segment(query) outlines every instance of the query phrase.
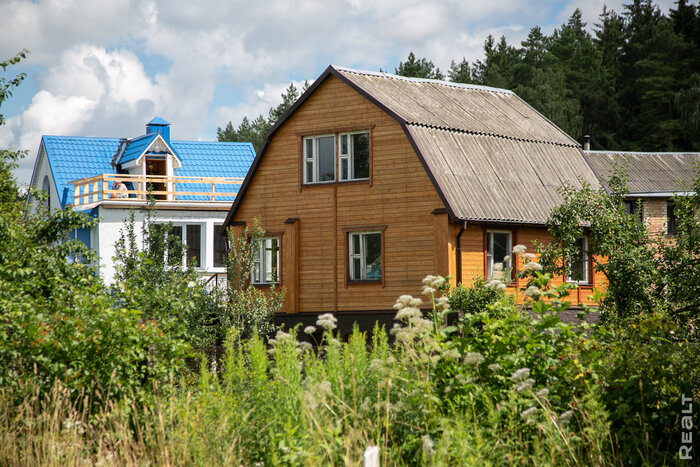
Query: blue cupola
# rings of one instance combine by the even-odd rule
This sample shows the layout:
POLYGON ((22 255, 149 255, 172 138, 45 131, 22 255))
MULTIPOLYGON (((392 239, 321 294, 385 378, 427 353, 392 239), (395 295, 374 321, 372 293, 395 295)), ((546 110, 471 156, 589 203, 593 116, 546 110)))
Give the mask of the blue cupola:
POLYGON ((163 119, 159 117, 154 117, 146 126, 146 133, 148 134, 159 133, 167 144, 170 144, 170 123, 163 119))

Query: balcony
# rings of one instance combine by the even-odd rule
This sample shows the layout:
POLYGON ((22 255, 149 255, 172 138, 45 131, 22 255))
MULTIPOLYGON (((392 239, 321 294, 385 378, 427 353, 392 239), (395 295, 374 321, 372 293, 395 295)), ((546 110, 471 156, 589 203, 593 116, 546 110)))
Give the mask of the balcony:
POLYGON ((74 187, 74 199, 73 206, 78 206, 108 201, 118 203, 130 203, 147 200, 149 194, 153 195, 156 202, 161 201, 180 203, 205 203, 230 204, 235 198, 244 178, 214 177, 166 176, 156 175, 106 174, 102 174, 97 176, 68 182, 74 187), (128 187, 127 191, 113 189, 114 183, 120 181, 128 187))

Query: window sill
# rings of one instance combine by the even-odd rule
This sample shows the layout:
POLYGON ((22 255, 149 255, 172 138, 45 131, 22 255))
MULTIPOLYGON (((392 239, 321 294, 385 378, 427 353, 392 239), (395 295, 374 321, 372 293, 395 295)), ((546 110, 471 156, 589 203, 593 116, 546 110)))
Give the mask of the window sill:
POLYGON ((369 184, 370 180, 368 177, 364 179, 357 179, 336 181, 320 182, 306 183, 302 183, 301 187, 325 186, 339 185, 352 184, 369 184))
POLYGON ((380 279, 362 280, 348 280, 347 283, 349 285, 373 284, 381 284, 382 282, 381 277, 380 279))
POLYGON ((254 283, 250 284, 252 285, 259 289, 268 289, 272 287, 272 286, 277 287, 281 286, 280 285, 279 283, 254 283))

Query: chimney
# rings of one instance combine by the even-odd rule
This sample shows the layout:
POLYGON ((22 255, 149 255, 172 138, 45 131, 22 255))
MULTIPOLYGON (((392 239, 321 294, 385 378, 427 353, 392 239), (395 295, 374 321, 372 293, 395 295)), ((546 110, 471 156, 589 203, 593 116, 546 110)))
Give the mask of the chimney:
POLYGON ((164 141, 168 144, 170 144, 170 123, 159 117, 156 117, 146 124, 146 134, 159 133, 163 137, 164 141))
POLYGON ((586 151, 590 151, 590 135, 584 135, 583 138, 583 150, 586 151))

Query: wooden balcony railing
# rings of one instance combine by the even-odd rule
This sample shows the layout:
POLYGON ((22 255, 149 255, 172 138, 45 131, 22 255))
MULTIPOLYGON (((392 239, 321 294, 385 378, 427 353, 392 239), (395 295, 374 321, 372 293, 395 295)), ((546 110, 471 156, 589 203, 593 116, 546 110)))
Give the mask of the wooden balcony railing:
POLYGON ((123 201, 146 200, 151 193, 156 201, 175 201, 179 202, 202 201, 232 201, 221 198, 235 198, 243 179, 226 177, 198 177, 176 176, 115 174, 102 174, 97 176, 68 182, 74 186, 74 202, 75 206, 107 200, 114 201, 123 201), (128 189, 126 191, 114 189, 115 182, 123 182, 128 189))

